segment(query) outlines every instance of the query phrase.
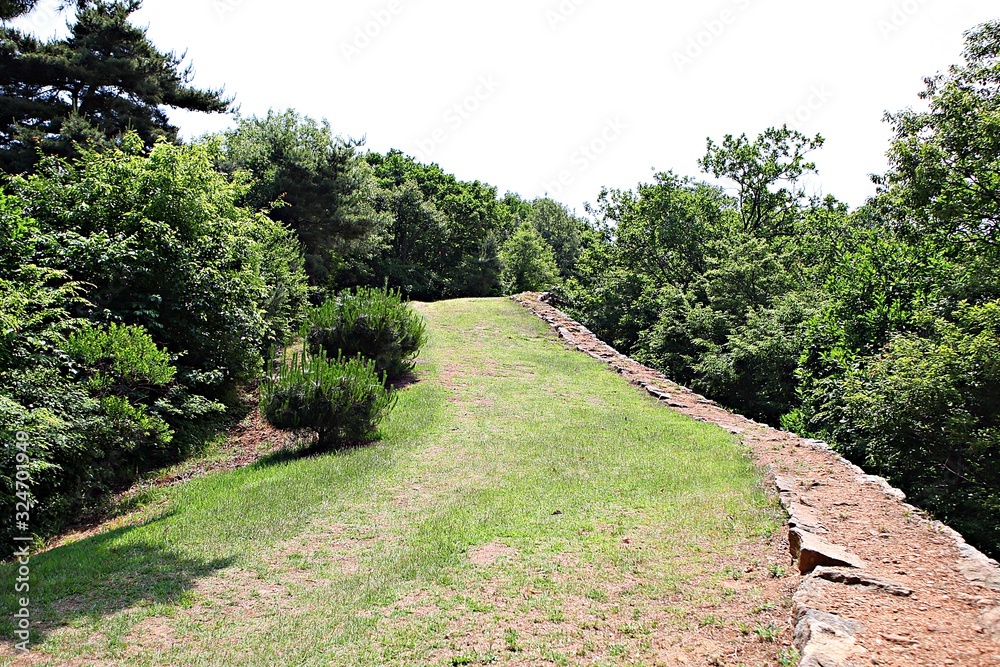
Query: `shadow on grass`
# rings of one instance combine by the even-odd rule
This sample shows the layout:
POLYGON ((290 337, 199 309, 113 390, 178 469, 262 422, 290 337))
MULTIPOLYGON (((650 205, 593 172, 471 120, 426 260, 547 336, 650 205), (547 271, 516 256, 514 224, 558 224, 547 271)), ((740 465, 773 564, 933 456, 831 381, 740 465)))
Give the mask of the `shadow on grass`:
POLYGON ((402 377, 391 383, 389 386, 393 391, 397 391, 404 390, 422 381, 421 377, 417 375, 415 369, 408 372, 402 377))
POLYGON ((299 439, 300 444, 296 446, 286 447, 260 458, 251 465, 250 469, 264 469, 306 459, 318 458, 329 455, 338 455, 366 448, 372 446, 381 440, 380 436, 370 440, 340 443, 332 446, 320 446, 315 436, 310 439, 299 439))
POLYGON ((192 588, 197 581, 233 564, 234 557, 206 560, 186 556, 170 544, 169 527, 164 522, 172 515, 166 514, 139 526, 124 527, 74 542, 30 557, 29 592, 14 592, 19 566, 12 564, 0 565, 0 581, 4 582, 0 597, 0 637, 14 637, 13 615, 20 607, 19 597, 29 597, 32 617, 32 644, 40 643, 51 632, 87 619, 96 620, 133 607, 179 603, 184 593, 192 588))

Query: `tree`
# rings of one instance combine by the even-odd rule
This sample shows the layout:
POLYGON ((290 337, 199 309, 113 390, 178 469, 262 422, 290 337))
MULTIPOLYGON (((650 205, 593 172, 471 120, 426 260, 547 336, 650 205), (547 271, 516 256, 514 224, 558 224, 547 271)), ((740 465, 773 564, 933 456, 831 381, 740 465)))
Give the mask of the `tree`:
POLYGON ((6 21, 29 12, 38 4, 38 0, 0 0, 0 20, 6 21))
POLYGON ((528 291, 537 291, 551 288, 558 280, 558 270, 552 249, 544 240, 534 226, 525 221, 505 243, 500 253, 501 270, 501 282, 506 293, 513 294, 528 291))
MULTIPOLYGON (((70 280, 68 272, 38 266, 53 239, 33 220, 25 216, 17 199, 0 192, 0 439, 11 444, 0 450, 0 509, 12 512, 17 501, 34 503, 32 530, 45 537, 69 518, 79 519, 107 491, 130 483, 137 474, 178 459, 187 442, 175 438, 166 418, 168 404, 190 420, 195 415, 175 398, 175 371, 170 354, 156 346, 146 330, 136 326, 96 325, 72 314, 89 305, 82 297, 86 286, 70 280), (13 446, 16 431, 30 431, 30 442, 22 443, 27 460, 16 461, 19 450, 13 446), (16 484, 14 472, 23 468, 31 477, 30 490, 16 484)), ((9 540, 12 523, 0 523, 0 538, 9 540)))
POLYGON ((926 332, 921 335, 898 334, 878 356, 866 360, 850 373, 845 384, 846 418, 853 428, 853 438, 843 444, 847 453, 879 474, 887 476, 904 489, 913 500, 958 528, 970 539, 996 553, 1000 547, 1000 531, 996 519, 1000 504, 1000 367, 1000 300, 977 306, 964 305, 946 320, 925 313, 917 317, 926 332))
POLYGON ((266 210, 270 218, 295 230, 305 249, 307 270, 314 285, 325 284, 348 256, 362 251, 387 223, 386 216, 376 213, 374 206, 378 190, 371 168, 356 152, 357 143, 335 136, 328 121, 319 122, 290 110, 279 112, 271 110, 266 117, 240 118, 237 127, 223 135, 224 157, 219 166, 225 173, 247 172, 255 179, 240 203, 256 210, 266 210))
POLYGON ((499 199, 495 188, 477 181, 471 182, 461 181, 435 164, 423 165, 397 151, 385 154, 369 153, 366 158, 375 170, 381 186, 389 195, 382 198, 383 210, 395 216, 383 253, 374 260, 373 273, 376 284, 387 278, 391 287, 400 287, 410 297, 428 299, 493 296, 499 293, 499 263, 497 255, 500 244, 511 234, 515 212, 524 209, 512 196, 499 199))
POLYGON ((372 269, 376 282, 380 278, 390 285, 399 289, 409 298, 433 298, 444 291, 443 266, 436 260, 447 242, 447 227, 445 217, 426 197, 415 180, 408 180, 399 186, 382 190, 377 205, 379 210, 385 212, 391 220, 385 236, 384 243, 372 269))
POLYGON ((176 140, 178 130, 170 124, 165 111, 166 107, 205 112, 226 112, 231 104, 220 91, 199 89, 190 85, 193 75, 192 68, 181 69, 185 57, 159 51, 149 40, 145 29, 130 24, 129 17, 141 7, 141 0, 84 0, 80 2, 68 38, 45 42, 12 28, 0 27, 0 169, 10 174, 30 171, 38 161, 38 151, 64 156, 75 155, 75 143, 104 142, 118 138, 127 131, 135 132, 149 150, 158 139, 176 140))
POLYGON ((825 140, 818 135, 812 139, 785 126, 781 128, 769 128, 752 142, 744 133, 739 138, 726 134, 720 147, 709 139, 707 154, 698 162, 703 169, 717 178, 728 178, 737 184, 738 213, 744 232, 750 234, 770 235, 788 233, 797 211, 805 195, 797 183, 803 175, 816 169, 815 164, 806 161, 805 154, 822 146, 825 140))
POLYGON ((12 179, 12 190, 24 202, 25 214, 36 220, 47 240, 39 252, 44 267, 66 272, 71 279, 86 284, 87 307, 76 308, 76 314, 101 323, 115 322, 143 326, 160 346, 179 356, 177 365, 186 385, 214 392, 258 376, 263 366, 263 355, 270 346, 288 338, 297 328, 307 293, 301 255, 291 231, 261 215, 236 205, 244 188, 213 169, 219 148, 210 144, 182 147, 160 142, 147 157, 137 136, 128 136, 123 150, 85 151, 78 160, 46 158, 35 175, 12 179))
POLYGON ((530 220, 544 239, 552 248, 560 274, 565 277, 572 275, 579 257, 583 232, 586 228, 586 223, 572 214, 565 206, 551 199, 539 198, 531 202, 530 220))
POLYGON ((948 72, 926 79, 926 88, 919 96, 928 103, 925 111, 908 110, 887 116, 896 136, 889 155, 891 169, 885 176, 876 179, 881 191, 880 201, 899 226, 914 238, 929 237, 948 247, 968 245, 973 252, 996 253, 1000 247, 1000 118, 1000 19, 983 25, 967 33, 963 63, 952 67, 948 72))
POLYGON ((731 202, 717 188, 682 178, 671 172, 657 174, 654 184, 640 184, 635 192, 609 191, 601 194, 599 213, 613 224, 616 243, 621 253, 621 261, 642 271, 658 282, 687 285, 694 276, 705 271, 708 241, 722 232, 723 211, 731 202))

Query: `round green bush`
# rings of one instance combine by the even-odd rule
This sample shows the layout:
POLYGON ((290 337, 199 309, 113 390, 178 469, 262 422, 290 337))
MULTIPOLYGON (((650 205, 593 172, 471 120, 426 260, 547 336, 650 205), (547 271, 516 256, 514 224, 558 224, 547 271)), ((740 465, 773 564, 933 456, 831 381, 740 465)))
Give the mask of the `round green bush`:
POLYGON ((414 359, 427 340, 425 320, 403 301, 399 293, 391 290, 358 287, 356 290, 343 292, 335 298, 310 311, 304 334, 310 351, 314 354, 324 350, 329 356, 360 357, 373 361, 376 372, 383 375, 386 383, 394 382, 404 377, 413 369, 414 359))
POLYGON ((317 431, 319 448, 329 448, 340 444, 364 441, 373 436, 379 423, 395 404, 395 395, 385 388, 371 361, 356 358, 347 360, 340 358, 331 360, 324 354, 296 353, 272 375, 266 378, 261 385, 260 408, 263 417, 278 429, 309 429, 317 431))

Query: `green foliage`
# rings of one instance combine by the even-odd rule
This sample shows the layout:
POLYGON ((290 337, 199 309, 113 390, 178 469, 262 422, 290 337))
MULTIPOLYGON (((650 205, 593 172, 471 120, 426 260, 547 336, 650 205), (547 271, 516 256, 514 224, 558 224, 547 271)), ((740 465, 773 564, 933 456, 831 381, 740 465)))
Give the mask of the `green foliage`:
POLYGON ((513 230, 515 213, 527 210, 524 203, 512 195, 500 200, 494 187, 478 182, 464 182, 445 172, 437 165, 424 165, 396 150, 386 154, 370 153, 365 157, 374 170, 383 191, 376 209, 389 215, 392 220, 385 232, 382 249, 370 259, 367 275, 356 277, 356 284, 383 284, 400 289, 407 298, 430 300, 446 298, 497 296, 501 291, 499 278, 500 266, 498 255, 500 246, 513 230))
POLYGON ((386 224, 386 216, 374 210, 378 187, 371 169, 365 161, 356 155, 354 143, 334 136, 328 121, 320 123, 289 110, 281 113, 272 110, 264 117, 240 118, 236 128, 224 134, 219 166, 227 174, 248 173, 252 178, 250 186, 238 202, 254 210, 267 210, 270 217, 295 231, 305 250, 307 270, 314 284, 325 284, 347 263, 371 256, 378 235, 386 224))
POLYGON ((967 33, 964 62, 926 80, 926 89, 920 94, 925 103, 922 110, 907 110, 888 117, 896 134, 889 156, 892 169, 878 181, 882 190, 880 202, 890 213, 896 226, 912 238, 932 237, 939 245, 957 247, 970 245, 993 253, 1000 238, 1000 137, 998 130, 1000 107, 1000 21, 994 20, 967 33))
POLYGON ((653 277, 642 271, 633 270, 624 258, 611 230, 606 227, 589 231, 583 236, 583 247, 575 276, 568 281, 562 290, 574 314, 600 336, 621 350, 634 350, 642 333, 651 327, 659 317, 664 299, 671 299, 674 294, 661 295, 658 283, 653 277))
POLYGON ((318 446, 325 449, 333 446, 365 440, 373 437, 379 423, 395 404, 396 396, 383 385, 372 361, 359 358, 329 360, 325 353, 311 354, 303 352, 294 354, 280 365, 277 371, 262 382, 260 408, 265 419, 279 429, 312 429, 318 433, 318 446))
MULTIPOLYGON (((74 144, 91 142, 105 147, 128 131, 135 132, 148 149, 159 139, 176 140, 177 129, 170 125, 165 107, 206 112, 225 112, 230 104, 219 91, 202 90, 189 86, 193 75, 191 68, 182 69, 182 57, 159 51, 148 38, 145 28, 134 26, 128 19, 141 7, 141 0, 97 0, 78 3, 68 37, 44 42, 12 28, 0 27, 0 54, 4 62, 0 79, 0 170, 16 174, 32 169, 38 161, 38 151, 67 157, 75 154, 74 144)), ((0 15, 14 15, 29 10, 34 3, 14 2, 0 5, 0 15)))
POLYGON ((413 370, 414 359, 427 340, 426 327, 422 317, 401 299, 399 292, 386 289, 358 288, 344 292, 320 306, 310 310, 303 334, 313 355, 323 353, 351 358, 357 356, 372 361, 376 372, 388 382, 396 382, 413 370))
POLYGON ((1000 508, 1000 382, 1000 300, 977 306, 965 304, 948 320, 924 313, 919 318, 923 334, 898 334, 882 353, 852 368, 845 379, 845 416, 853 430, 852 439, 844 444, 848 453, 902 486, 916 503, 928 508, 979 544, 1000 544, 1000 530, 995 519, 1000 508))
POLYGON ((776 657, 779 667, 795 667, 801 663, 801 655, 796 647, 792 647, 787 649, 782 650, 776 657))
POLYGON ((573 275, 581 252, 582 236, 587 228, 586 223, 569 212, 565 206, 549 198, 540 198, 531 202, 528 218, 544 240, 552 248, 559 275, 565 278, 573 275))
POLYGON ((22 265, 17 267, 10 278, 0 276, 0 368, 18 368, 42 361, 61 344, 72 325, 72 319, 67 307, 83 303, 79 296, 83 289, 79 284, 69 281, 65 272, 28 265, 22 265))
POLYGON ((751 416, 776 423, 797 400, 795 379, 805 322, 812 314, 810 290, 817 278, 804 269, 801 258, 812 242, 812 224, 829 223, 831 203, 815 204, 816 214, 798 208, 796 180, 806 168, 803 151, 813 144, 787 130, 769 131, 755 142, 729 137, 721 148, 712 144, 704 163, 741 179, 755 173, 758 180, 741 185, 742 199, 728 197, 722 189, 669 173, 657 174, 655 182, 641 185, 634 191, 603 191, 596 210, 606 228, 601 236, 589 236, 574 277, 567 285, 566 293, 573 309, 593 330, 637 358, 669 373, 673 377, 751 416), (749 200, 769 201, 765 211, 749 200), (752 162, 739 168, 739 159, 752 162))
POLYGON ((170 356, 166 351, 158 349, 146 331, 138 327, 111 324, 107 331, 90 325, 70 335, 65 348, 70 357, 85 367, 95 370, 94 383, 102 385, 105 389, 113 384, 133 385, 147 382, 157 386, 168 385, 173 381, 176 371, 170 364, 170 356))
POLYGON ((297 328, 307 292, 301 258, 290 232, 279 224, 236 205, 243 190, 213 169, 217 148, 211 144, 180 148, 161 142, 148 157, 126 151, 84 152, 78 161, 46 160, 34 176, 13 179, 12 186, 45 237, 41 261, 49 268, 65 272, 74 281, 88 286, 84 295, 91 306, 77 309, 77 313, 98 322, 115 322, 143 326, 157 343, 178 357, 177 365, 184 384, 219 394, 227 385, 256 378, 263 367, 263 351, 290 336, 297 328))
POLYGON ((805 324, 814 308, 812 294, 792 292, 780 298, 772 307, 747 310, 746 321, 729 331, 722 345, 708 345, 694 366, 695 376, 693 386, 713 396, 728 405, 737 405, 748 415, 775 424, 796 403, 798 362, 804 342, 805 324))
POLYGON ((658 282, 686 285, 706 269, 706 245, 721 228, 725 209, 730 203, 719 190, 667 172, 656 174, 654 184, 640 184, 635 193, 616 190, 601 192, 598 211, 603 219, 614 222, 615 245, 621 263, 637 268, 658 282))
POLYGON ((38 0, 0 0, 0 20, 6 21, 29 12, 38 4, 38 0))
POLYGON ((424 194, 415 180, 406 180, 401 184, 383 192, 378 206, 391 216, 392 222, 388 231, 387 245, 370 271, 371 275, 384 278, 387 282, 413 298, 429 298, 436 294, 441 294, 449 289, 447 278, 443 274, 444 268, 435 260, 448 243, 447 219, 424 194))
POLYGON ((717 178, 727 178, 737 185, 738 212, 743 232, 767 236, 789 232, 805 194, 798 185, 799 179, 807 173, 815 171, 815 164, 806 160, 806 155, 824 144, 822 136, 810 138, 785 126, 781 128, 769 128, 752 142, 745 134, 738 137, 726 135, 720 147, 709 139, 707 154, 699 161, 703 169, 717 178))
POLYGON ((523 292, 547 290, 559 282, 559 272, 552 249, 533 225, 525 221, 504 244, 499 256, 502 268, 500 278, 505 294, 515 294, 523 292))
POLYGON ((831 442, 852 459, 902 487, 917 503, 964 531, 972 542, 995 557, 1000 551, 1000 533, 996 526, 1000 480, 997 474, 1000 381, 997 318, 1000 295, 1000 209, 996 195, 1000 182, 1000 67, 1000 21, 969 31, 964 62, 927 81, 924 108, 888 116, 896 135, 889 154, 891 170, 878 179, 878 196, 854 213, 834 199, 807 199, 798 181, 815 168, 806 155, 823 143, 785 128, 768 130, 756 139, 728 136, 718 145, 712 141, 700 165, 711 175, 734 183, 735 198, 717 188, 665 173, 632 192, 605 191, 599 200, 602 232, 588 236, 564 298, 582 321, 624 351, 741 412, 831 442))
MULTIPOLYGON (((103 331, 85 323, 81 331, 70 335, 62 348, 51 349, 49 358, 21 367, 6 367, 0 374, 0 435, 5 443, 0 458, 5 466, 0 478, 0 506, 12 516, 14 499, 13 475, 16 454, 12 445, 16 431, 23 431, 29 436, 28 456, 31 462, 32 531, 45 536, 99 504, 106 493, 125 486, 143 472, 176 460, 178 454, 171 428, 158 409, 159 402, 168 398, 175 370, 142 329, 120 327, 103 331)), ((4 536, 13 527, 3 523, 4 536)))
POLYGON ((30 435, 32 530, 43 537, 101 505, 108 493, 126 486, 143 473, 189 456, 225 408, 205 395, 225 395, 227 383, 256 377, 263 366, 262 349, 288 337, 298 325, 306 294, 302 260, 290 230, 234 205, 239 189, 212 169, 211 147, 180 148, 162 144, 147 158, 137 154, 138 143, 133 151, 84 152, 79 161, 47 160, 35 176, 12 179, 11 188, 18 198, 0 194, 0 391, 3 450, 0 454, 0 509, 13 517, 14 487, 14 451, 7 446, 19 429, 30 435))

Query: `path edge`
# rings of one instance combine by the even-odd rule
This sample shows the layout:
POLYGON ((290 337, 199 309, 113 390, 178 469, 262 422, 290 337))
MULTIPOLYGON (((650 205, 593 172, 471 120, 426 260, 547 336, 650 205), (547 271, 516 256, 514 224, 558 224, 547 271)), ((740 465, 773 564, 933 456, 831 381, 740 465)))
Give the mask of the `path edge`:
MULTIPOLYGON (((819 561, 823 561, 823 551, 831 545, 810 530, 809 510, 795 501, 790 488, 774 470, 767 468, 769 483, 773 485, 788 515, 789 540, 793 557, 797 558, 802 575, 793 598, 792 620, 794 644, 800 655, 800 667, 820 667, 831 664, 851 664, 850 659, 856 655, 855 636, 860 629, 855 622, 825 612, 817 608, 817 579, 838 576, 841 567, 858 567, 847 553, 843 562, 826 564, 839 567, 817 567, 815 549, 820 552, 819 561)), ((724 410, 748 427, 799 438, 805 445, 830 456, 832 464, 848 467, 858 484, 874 484, 889 498, 921 517, 923 512, 906 501, 905 493, 880 476, 870 475, 835 451, 828 443, 799 436, 755 421, 726 409, 701 395, 672 381, 663 374, 624 355, 602 341, 588 329, 551 304, 553 297, 547 293, 522 293, 509 298, 547 323, 557 336, 571 348, 608 365, 631 384, 644 390, 655 399, 683 413, 687 403, 717 407, 724 410), (656 385, 636 376, 636 368, 657 377, 656 385), (588 347, 581 345, 580 337, 590 338, 596 344, 588 347)), ((928 518, 935 530, 953 539, 961 555, 958 568, 970 582, 1000 592, 1000 564, 969 544, 959 532, 939 521, 928 518)), ((740 436, 744 431, 698 416, 699 421, 711 423, 740 436)), ((1000 633, 1000 620, 987 613, 983 620, 1000 633)), ((872 585, 893 585, 889 582, 873 582, 872 585)))

